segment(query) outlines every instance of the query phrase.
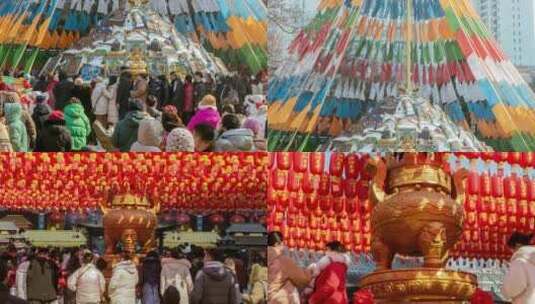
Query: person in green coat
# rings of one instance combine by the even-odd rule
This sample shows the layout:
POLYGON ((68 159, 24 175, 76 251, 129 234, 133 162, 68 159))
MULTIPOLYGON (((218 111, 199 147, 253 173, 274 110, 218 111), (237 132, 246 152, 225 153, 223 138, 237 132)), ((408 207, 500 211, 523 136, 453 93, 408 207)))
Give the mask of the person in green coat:
POLYGON ((142 120, 146 118, 150 118, 149 114, 143 111, 143 107, 140 101, 132 98, 129 102, 129 111, 123 119, 119 121, 114 130, 112 137, 112 144, 122 152, 129 152, 131 147, 137 140, 139 125, 142 120))
POLYGON ((76 98, 71 98, 69 103, 64 109, 64 116, 67 128, 71 134, 72 142, 72 151, 79 151, 86 147, 87 143, 87 139, 91 132, 91 128, 89 118, 86 116, 84 108, 80 101, 76 98))
POLYGON ((5 117, 7 126, 9 132, 9 136, 13 151, 18 152, 28 152, 29 148, 29 143, 25 125, 22 119, 22 105, 19 103, 5 103, 4 106, 5 117))

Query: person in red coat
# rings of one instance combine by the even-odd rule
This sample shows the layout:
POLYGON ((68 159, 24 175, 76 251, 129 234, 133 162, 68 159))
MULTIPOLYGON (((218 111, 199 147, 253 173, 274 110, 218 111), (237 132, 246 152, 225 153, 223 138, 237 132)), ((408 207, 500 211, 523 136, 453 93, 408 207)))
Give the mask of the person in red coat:
POLYGON ((326 255, 316 263, 309 266, 313 273, 317 275, 313 283, 313 291, 310 295, 308 302, 310 304, 348 304, 348 298, 346 288, 346 276, 348 267, 350 263, 350 259, 346 252, 344 247, 339 241, 334 241, 326 244, 326 255))

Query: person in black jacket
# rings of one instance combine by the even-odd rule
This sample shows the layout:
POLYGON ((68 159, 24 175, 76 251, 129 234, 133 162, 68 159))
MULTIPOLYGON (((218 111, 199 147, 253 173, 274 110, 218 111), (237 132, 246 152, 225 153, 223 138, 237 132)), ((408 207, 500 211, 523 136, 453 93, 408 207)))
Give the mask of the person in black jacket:
POLYGON ((124 67, 120 76, 117 92, 116 103, 119 107, 119 120, 123 119, 129 111, 129 106, 130 92, 132 89, 133 82, 131 73, 128 70, 128 68, 124 67))
POLYGON ((72 139, 70 133, 66 127, 64 117, 62 111, 53 111, 49 116, 44 125, 44 127, 41 131, 37 139, 37 142, 35 152, 70 152, 72 149, 72 139))
POLYGON ((10 295, 9 290, 9 289, 4 283, 8 273, 7 260, 1 258, 0 263, 0 303, 5 304, 27 304, 28 302, 14 296, 10 295))
POLYGON ((36 134, 38 137, 40 132, 44 127, 45 123, 52 111, 50 107, 46 102, 46 97, 43 95, 37 95, 35 101, 36 104, 33 110, 32 116, 31 116, 33 121, 34 121, 36 129, 36 134))
POLYGON ((53 90, 55 101, 55 110, 62 110, 66 106, 68 101, 72 98, 72 93, 74 86, 74 84, 64 71, 59 71, 59 82, 53 90))
POLYGON ((174 72, 173 71, 170 75, 171 82, 169 86, 169 97, 167 101, 166 99, 166 105, 171 105, 175 106, 176 109, 182 109, 183 105, 184 92, 183 91, 184 84, 181 78, 174 72))
POLYGON ((149 96, 151 95, 157 97, 158 102, 157 106, 156 104, 157 109, 162 109, 164 104, 169 97, 169 85, 165 75, 162 75, 158 77, 150 77, 148 92, 149 90, 149 96))

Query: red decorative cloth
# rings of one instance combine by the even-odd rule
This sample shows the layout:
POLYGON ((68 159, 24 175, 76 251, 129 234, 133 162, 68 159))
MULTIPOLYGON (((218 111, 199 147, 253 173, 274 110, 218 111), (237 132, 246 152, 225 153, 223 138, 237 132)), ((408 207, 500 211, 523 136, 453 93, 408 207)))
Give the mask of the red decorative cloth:
POLYGON ((368 289, 361 289, 353 294, 353 303, 356 304, 374 304, 375 302, 373 293, 368 289))
POLYGON ((492 304, 494 303, 492 295, 488 292, 484 291, 483 290, 478 288, 472 298, 470 303, 473 304, 492 304))

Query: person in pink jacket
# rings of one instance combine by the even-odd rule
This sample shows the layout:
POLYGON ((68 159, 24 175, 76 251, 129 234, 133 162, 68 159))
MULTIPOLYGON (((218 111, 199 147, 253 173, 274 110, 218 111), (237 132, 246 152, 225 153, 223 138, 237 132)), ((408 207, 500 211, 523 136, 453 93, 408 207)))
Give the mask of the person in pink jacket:
POLYGON ((195 130, 196 126, 201 124, 208 125, 214 128, 214 129, 218 129, 221 117, 217 109, 216 98, 211 95, 205 95, 199 104, 198 109, 195 114, 188 123, 187 128, 192 132, 195 130))
POLYGON ((512 304, 528 304, 535 303, 535 246, 530 246, 533 234, 526 235, 515 231, 510 238, 507 245, 514 251, 510 264, 510 267, 503 280, 502 293, 507 299, 511 299, 512 304))

